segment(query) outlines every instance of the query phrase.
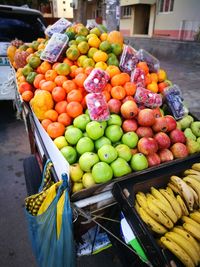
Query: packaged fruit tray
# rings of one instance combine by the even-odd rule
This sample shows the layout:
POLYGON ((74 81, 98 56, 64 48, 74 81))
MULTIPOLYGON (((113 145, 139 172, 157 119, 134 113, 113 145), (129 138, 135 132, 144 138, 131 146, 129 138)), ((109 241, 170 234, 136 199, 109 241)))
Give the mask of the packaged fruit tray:
MULTIPOLYGON (((166 189, 169 182, 171 176, 178 176, 182 178, 186 175, 186 170, 191 169, 193 164, 200 162, 200 155, 193 155, 184 160, 180 161, 174 161, 170 166, 166 166, 163 168, 158 168, 153 170, 149 172, 144 172, 138 175, 134 179, 130 179, 117 182, 114 186, 112 192, 129 224, 136 237, 142 246, 147 257, 153 266, 157 267, 164 266, 174 266, 178 267, 189 266, 200 266, 199 263, 191 265, 185 265, 173 254, 160 243, 160 238, 165 234, 158 234, 152 231, 147 225, 141 218, 137 212, 138 208, 135 204, 137 203, 136 196, 138 192, 142 192, 146 196, 150 195, 152 187, 156 189, 166 189)), ((179 227, 183 225, 184 212, 181 217, 175 222, 173 227, 179 227)), ((188 244, 188 249, 192 250, 188 244)), ((189 211, 190 215, 193 211, 189 211)), ((167 234, 170 230, 168 229, 167 234)), ((194 210, 198 208, 196 207, 194 210)), ((189 218, 189 214, 187 217, 189 218)))

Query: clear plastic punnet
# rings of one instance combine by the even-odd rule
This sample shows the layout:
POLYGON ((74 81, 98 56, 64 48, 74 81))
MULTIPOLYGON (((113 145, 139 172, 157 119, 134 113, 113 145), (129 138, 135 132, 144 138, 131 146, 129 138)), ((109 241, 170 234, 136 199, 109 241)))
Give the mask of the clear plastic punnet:
POLYGON ((152 55, 150 53, 143 49, 139 49, 136 54, 136 58, 137 57, 139 61, 145 61, 147 64, 149 68, 150 72, 158 72, 158 71, 160 68, 160 64, 159 60, 152 55))
POLYGON ((108 74, 103 70, 96 68, 91 71, 91 72, 84 82, 84 86, 86 90, 87 91, 91 93, 96 93, 100 92, 104 89, 108 82, 110 78, 108 74))
POLYGON ((122 54, 120 60, 119 66, 121 70, 122 71, 128 73, 130 76, 131 74, 131 73, 135 68, 139 60, 136 57, 136 53, 137 51, 132 47, 128 45, 124 45, 122 54))
POLYGON ((45 34, 49 37, 50 37, 55 33, 64 33, 67 28, 72 25, 72 23, 66 19, 65 18, 61 18, 52 25, 46 28, 48 29, 45 30, 45 34))
POLYGON ((137 104, 142 105, 144 105, 146 107, 153 108, 160 107, 162 104, 162 96, 160 94, 154 93, 153 92, 142 87, 138 87, 137 89, 134 97, 137 104))
POLYGON ((145 74, 144 70, 143 70, 139 68, 135 68, 131 73, 131 82, 134 82, 137 86, 138 88, 138 86, 141 87, 145 87, 146 82, 145 79, 145 74))
POLYGON ((181 90, 178 85, 174 84, 174 85, 167 87, 163 92, 164 96, 164 100, 176 120, 178 120, 182 118, 188 113, 188 109, 185 107, 183 98, 181 90))
POLYGON ((65 50, 69 39, 67 35, 65 34, 58 33, 54 33, 48 42, 47 46, 45 48, 41 54, 40 58, 45 61, 52 63, 56 62, 65 50))
POLYGON ((100 121, 104 121, 109 119, 110 115, 109 108, 105 98, 103 94, 99 93, 90 93, 86 95, 86 102, 88 109, 89 114, 91 119, 93 120, 100 121))

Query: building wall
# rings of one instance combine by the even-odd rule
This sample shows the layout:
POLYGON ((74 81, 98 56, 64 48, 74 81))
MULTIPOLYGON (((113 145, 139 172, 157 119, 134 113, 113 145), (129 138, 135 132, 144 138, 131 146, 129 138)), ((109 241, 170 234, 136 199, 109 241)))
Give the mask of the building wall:
POLYGON ((192 39, 194 31, 198 29, 198 25, 200 25, 200 1, 198 0, 175 0, 174 3, 174 7, 173 12, 165 13, 159 13, 157 9, 156 19, 155 17, 154 35, 157 36, 161 36, 170 38, 183 39, 188 39, 188 40, 192 39))
POLYGON ((73 8, 70 7, 70 2, 72 1, 68 0, 53 0, 53 12, 54 17, 58 17, 58 18, 62 17, 69 18, 73 18, 73 8))
POLYGON ((123 34, 125 36, 130 36, 132 33, 132 31, 131 31, 133 23, 132 18, 129 18, 125 19, 121 19, 120 22, 120 30, 123 34))

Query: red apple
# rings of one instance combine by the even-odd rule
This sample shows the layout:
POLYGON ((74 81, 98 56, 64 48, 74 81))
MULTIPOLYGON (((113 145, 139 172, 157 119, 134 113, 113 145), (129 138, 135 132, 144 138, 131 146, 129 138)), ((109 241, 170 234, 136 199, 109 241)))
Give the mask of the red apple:
POLYGON ((138 113, 138 108, 137 104, 133 101, 131 100, 127 100, 129 101, 124 102, 121 106, 120 112, 121 110, 121 115, 126 119, 131 119, 135 117, 136 117, 136 116, 138 113))
POLYGON ((136 134, 137 134, 139 138, 144 137, 153 137, 153 129, 152 131, 151 127, 145 127, 141 126, 137 128, 139 129, 136 130, 136 134))
POLYGON ((185 135, 184 134, 181 130, 176 128, 177 129, 172 130, 169 134, 169 136, 171 140, 172 144, 180 142, 178 143, 185 143, 186 141, 185 135))
POLYGON ((158 152, 158 154, 160 158, 161 162, 166 162, 170 161, 174 159, 174 157, 172 153, 169 149, 160 149, 158 152))
POLYGON ((136 148, 132 148, 131 151, 132 156, 133 155, 137 153, 138 153, 138 149, 136 148))
POLYGON ((120 112, 121 105, 121 101, 117 99, 110 99, 108 102, 108 106, 111 114, 112 113, 119 114, 120 112))
POLYGON ((138 142, 137 148, 138 146, 138 151, 144 154, 144 155, 148 155, 156 153, 158 149, 158 145, 155 139, 150 137, 142 137, 138 142))
POLYGON ((151 126, 155 123, 155 119, 153 110, 151 109, 146 108, 141 110, 140 110, 137 117, 138 123, 141 126, 147 126, 145 127, 151 126))
POLYGON ((179 142, 174 144, 173 144, 170 149, 174 156, 174 158, 182 158, 187 157, 189 153, 188 154, 188 150, 185 144, 179 142))
POLYGON ((161 114, 160 108, 156 108, 152 109, 152 110, 154 114, 154 116, 155 118, 162 117, 162 112, 161 114))
POLYGON ((158 148, 160 149, 169 148, 171 144, 170 138, 169 137, 166 133, 162 132, 157 132, 159 133, 156 133, 154 137, 158 144, 158 148))
POLYGON ((128 119, 124 121, 122 125, 122 128, 124 132, 131 132, 131 131, 135 132, 137 130, 138 126, 137 121, 134 119, 128 119))
POLYGON ((135 101, 134 100, 133 96, 126 96, 122 101, 122 103, 124 103, 129 100, 135 101))
POLYGON ((166 132, 168 130, 167 125, 167 121, 165 117, 157 117, 159 118, 155 118, 155 122, 153 126, 152 127, 153 131, 156 132, 166 132))
POLYGON ((167 121, 168 132, 172 131, 172 130, 176 129, 177 125, 177 123, 175 119, 171 116, 170 115, 166 115, 165 117, 167 121))
POLYGON ((152 153, 154 154, 147 155, 148 165, 150 167, 155 166, 160 164, 161 162, 159 155, 156 153, 152 153))

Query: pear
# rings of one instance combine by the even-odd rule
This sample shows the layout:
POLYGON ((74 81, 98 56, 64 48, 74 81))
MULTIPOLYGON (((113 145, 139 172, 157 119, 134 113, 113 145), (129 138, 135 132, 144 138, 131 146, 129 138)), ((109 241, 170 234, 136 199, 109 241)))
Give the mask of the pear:
POLYGON ((194 119, 191 115, 187 115, 184 117, 180 120, 179 120, 181 127, 182 130, 186 130, 185 129, 190 127, 191 123, 195 120, 194 119))
POLYGON ((198 142, 191 139, 189 139, 187 138, 186 142, 186 146, 188 150, 189 154, 193 154, 199 152, 200 152, 200 143, 198 143, 198 142))
POLYGON ((177 121, 177 125, 176 128, 180 130, 182 130, 181 124, 180 121, 177 121))
POLYGON ((196 141, 200 144, 200 137, 198 137, 196 141))
POLYGON ((184 131, 184 134, 187 139, 191 139, 195 141, 196 141, 196 136, 195 136, 190 128, 186 128, 184 131))
POLYGON ((190 127, 193 133, 196 137, 200 137, 200 121, 195 121, 193 122, 192 122, 190 127))

